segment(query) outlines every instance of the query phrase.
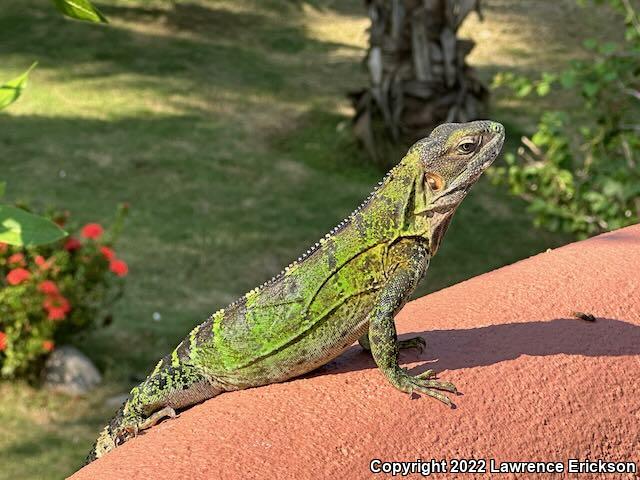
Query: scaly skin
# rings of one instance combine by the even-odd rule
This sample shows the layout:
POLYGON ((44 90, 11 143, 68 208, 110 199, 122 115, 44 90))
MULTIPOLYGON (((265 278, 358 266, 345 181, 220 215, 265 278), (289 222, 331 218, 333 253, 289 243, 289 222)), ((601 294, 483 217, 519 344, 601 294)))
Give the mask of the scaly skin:
POLYGON ((366 200, 343 222, 279 275, 255 289, 193 329, 171 354, 161 359, 147 379, 132 389, 127 400, 100 435, 87 460, 92 461, 163 418, 175 416, 175 410, 183 409, 224 392, 284 381, 311 371, 336 357, 355 341, 371 352, 376 363, 392 385, 404 392, 420 392, 453 406, 444 392, 458 393, 451 383, 436 380, 432 371, 415 376, 410 375, 398 365, 398 348, 424 348, 425 342, 421 337, 398 343, 393 316, 404 304, 426 271, 431 257, 435 255, 454 212, 471 187, 499 153, 504 139, 504 128, 496 122, 479 121, 465 124, 445 124, 435 129, 429 137, 416 143, 399 164, 390 171, 366 200))

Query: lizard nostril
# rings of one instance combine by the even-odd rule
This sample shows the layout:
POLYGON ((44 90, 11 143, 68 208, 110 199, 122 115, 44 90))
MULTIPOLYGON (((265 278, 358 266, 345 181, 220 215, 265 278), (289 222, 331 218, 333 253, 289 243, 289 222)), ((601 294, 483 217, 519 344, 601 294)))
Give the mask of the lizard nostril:
POLYGON ((504 129, 503 125, 497 122, 491 122, 489 126, 489 130, 495 133, 499 133, 503 131, 504 131, 504 129))

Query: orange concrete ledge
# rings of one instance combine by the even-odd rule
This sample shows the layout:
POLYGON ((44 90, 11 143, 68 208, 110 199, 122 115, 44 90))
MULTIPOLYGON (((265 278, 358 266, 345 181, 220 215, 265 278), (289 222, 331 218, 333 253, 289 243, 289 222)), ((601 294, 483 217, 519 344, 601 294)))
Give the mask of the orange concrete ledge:
MULTIPOLYGON (((429 397, 412 398, 393 389, 376 368, 371 358, 354 345, 341 357, 308 377, 255 389, 224 394, 184 412, 175 420, 165 421, 75 474, 72 479, 80 479, 321 478, 370 478, 370 459, 399 460, 469 458, 557 461, 566 463, 569 458, 635 461, 640 469, 640 224, 539 255, 416 300, 405 307, 397 318, 399 333, 425 335, 428 344, 426 353, 404 352, 400 360, 415 373, 434 368, 443 378, 454 382, 464 395, 455 398, 458 408, 453 411, 429 397), (598 319, 594 323, 571 318, 574 310, 592 314, 598 319)), ((636 476, 594 475, 579 478, 632 478, 636 476)), ((517 478, 563 478, 567 476, 522 475, 517 478)), ((508 474, 497 478, 516 478, 508 474)))

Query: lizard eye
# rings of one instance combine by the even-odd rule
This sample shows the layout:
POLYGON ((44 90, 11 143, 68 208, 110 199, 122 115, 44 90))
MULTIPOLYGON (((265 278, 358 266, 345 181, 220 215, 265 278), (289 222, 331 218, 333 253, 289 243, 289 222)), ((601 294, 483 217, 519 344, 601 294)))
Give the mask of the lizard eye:
POLYGON ((466 139, 461 142, 457 147, 457 152, 460 154, 467 155, 474 152, 476 148, 477 144, 476 141, 470 139, 466 139))
POLYGON ((445 184, 444 180, 441 176, 436 173, 431 172, 427 172, 424 177, 427 184, 428 184, 432 191, 439 191, 443 189, 445 184))

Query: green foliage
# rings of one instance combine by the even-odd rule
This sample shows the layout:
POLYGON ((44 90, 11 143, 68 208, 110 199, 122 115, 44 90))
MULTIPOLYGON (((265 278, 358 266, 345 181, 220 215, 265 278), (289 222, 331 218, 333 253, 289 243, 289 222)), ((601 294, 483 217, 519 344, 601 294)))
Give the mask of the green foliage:
POLYGON ((632 224, 640 221, 640 124, 640 22, 637 14, 628 2, 609 0, 610 7, 623 11, 626 28, 625 40, 622 44, 586 39, 582 45, 589 51, 589 59, 575 62, 558 75, 545 73, 535 81, 511 73, 499 74, 494 80, 494 87, 505 85, 511 88, 517 97, 525 97, 534 92, 539 96, 546 96, 556 87, 578 94, 582 108, 568 111, 553 111, 543 114, 539 121, 536 133, 530 138, 523 137, 522 144, 515 155, 512 151, 506 155, 506 167, 497 168, 490 173, 494 181, 507 183, 513 193, 528 201, 530 210, 535 214, 535 223, 553 231, 571 232, 583 237, 632 224))
POLYGON ((23 90, 26 86, 29 73, 38 63, 34 62, 29 69, 17 77, 1 85, 0 86, 0 110, 4 109, 16 101, 20 96, 23 90))
MULTIPOLYGON (((123 283, 121 278, 127 274, 127 264, 116 258, 113 249, 126 209, 121 207, 111 230, 105 232, 99 224, 87 224, 81 230, 79 236, 45 246, 16 247, 0 242, 0 377, 12 377, 35 373, 40 362, 55 346, 55 342, 96 326, 98 319, 110 320, 108 309, 122 293, 123 283)), ((67 213, 50 216, 58 223, 64 224, 68 219, 67 213)))
POLYGON ((97 23, 108 23, 108 21, 104 15, 88 0, 52 0, 55 5, 61 13, 71 18, 97 23))
POLYGON ((7 205, 0 205, 0 242, 12 245, 20 246, 22 245, 31 246, 50 243, 60 239, 66 236, 66 232, 53 222, 41 217, 37 216, 15 207, 7 205))

